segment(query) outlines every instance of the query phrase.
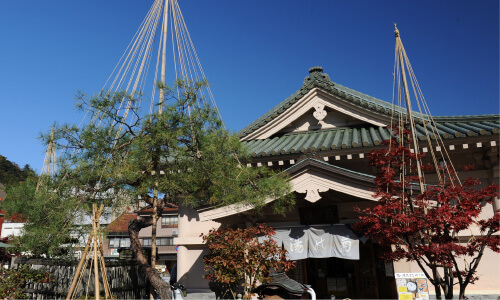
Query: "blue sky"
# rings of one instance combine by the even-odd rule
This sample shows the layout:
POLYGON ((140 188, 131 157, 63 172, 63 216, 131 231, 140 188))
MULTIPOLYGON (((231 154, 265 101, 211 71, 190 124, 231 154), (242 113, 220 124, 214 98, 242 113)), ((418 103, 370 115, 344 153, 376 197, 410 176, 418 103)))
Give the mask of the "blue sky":
MULTIPOLYGON (((183 14, 226 126, 233 131, 240 130, 298 89, 311 66, 322 66, 333 81, 383 100, 391 101, 394 55, 393 22, 397 23, 409 58, 433 115, 467 115, 499 113, 499 2, 491 0, 475 1, 405 1, 267 0, 243 1, 225 0, 209 1, 179 0, 183 14)), ((102 87, 150 7, 152 0, 3 0, 0 6, 0 154, 20 165, 29 164, 39 171, 42 166, 45 148, 37 138, 39 133, 48 131, 53 123, 79 123, 83 115, 74 110, 74 95, 78 89, 92 95, 102 87)))

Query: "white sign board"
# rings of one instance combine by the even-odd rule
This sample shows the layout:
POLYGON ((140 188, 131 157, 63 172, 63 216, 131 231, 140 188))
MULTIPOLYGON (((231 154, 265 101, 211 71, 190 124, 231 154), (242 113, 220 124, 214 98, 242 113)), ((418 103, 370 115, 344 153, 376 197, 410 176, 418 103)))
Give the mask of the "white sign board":
POLYGON ((426 277, 424 273, 395 273, 395 277, 399 300, 429 300, 429 289, 426 277))

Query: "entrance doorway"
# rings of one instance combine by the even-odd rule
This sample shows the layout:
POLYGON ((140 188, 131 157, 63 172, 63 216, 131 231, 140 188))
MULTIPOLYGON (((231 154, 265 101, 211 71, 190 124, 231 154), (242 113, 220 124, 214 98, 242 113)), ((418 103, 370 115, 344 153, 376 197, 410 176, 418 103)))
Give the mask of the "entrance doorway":
POLYGON ((336 258, 309 258, 306 262, 307 267, 308 281, 316 292, 318 298, 322 299, 329 298, 332 294, 337 298, 358 298, 356 294, 356 262, 354 261, 336 258))
POLYGON ((309 258, 296 261, 296 268, 288 274, 290 278, 302 283, 311 285, 315 291, 318 299, 330 299, 332 295, 339 299, 348 298, 367 299, 390 298, 398 297, 395 293, 395 283, 394 278, 389 269, 392 268, 392 263, 386 263, 378 258, 378 245, 368 242, 364 244, 360 244, 360 260, 350 260, 331 257, 332 258, 309 258))

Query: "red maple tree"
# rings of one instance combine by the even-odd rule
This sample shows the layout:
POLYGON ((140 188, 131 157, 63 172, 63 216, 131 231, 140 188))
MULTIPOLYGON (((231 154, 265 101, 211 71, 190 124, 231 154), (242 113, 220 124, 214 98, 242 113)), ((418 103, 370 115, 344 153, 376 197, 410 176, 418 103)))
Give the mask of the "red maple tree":
MULTIPOLYGON (((442 175, 442 180, 437 184, 427 184, 422 194, 419 189, 419 177, 415 175, 417 159, 422 159, 423 155, 412 153, 407 145, 411 142, 409 133, 404 129, 401 136, 406 143, 399 144, 400 139, 385 141, 389 147, 370 153, 370 165, 377 167, 379 171, 374 182, 376 186, 373 196, 379 200, 375 206, 365 209, 355 208, 361 214, 360 221, 354 227, 381 244, 392 246, 392 252, 383 253, 383 259, 394 261, 405 259, 417 263, 435 288, 436 296, 440 298, 442 289, 445 297, 450 300, 453 296, 453 285, 458 284, 460 288, 459 298, 464 299, 466 287, 478 279, 476 275, 477 268, 486 248, 500 253, 500 239, 493 234, 499 231, 500 211, 496 210, 486 219, 480 217, 481 212, 498 196, 498 186, 494 184, 478 189, 480 183, 477 179, 467 178, 460 183, 452 170, 445 166, 438 170, 442 175), (480 234, 472 234, 473 230, 480 234)), ((426 172, 431 172, 434 168, 426 164, 422 169, 426 172)), ((395 136, 400 135, 396 128, 395 136)))
POLYGON ((257 224, 256 226, 246 229, 236 228, 238 229, 224 228, 210 230, 207 235, 202 235, 203 240, 208 244, 209 254, 204 257, 205 270, 208 274, 203 277, 210 280, 213 288, 218 289, 221 299, 226 299, 230 296, 235 299, 241 285, 243 288, 243 297, 246 299, 251 299, 252 291, 258 283, 267 283, 269 280, 269 273, 274 270, 277 271, 286 271, 295 266, 294 262, 287 260, 287 251, 283 249, 271 238, 275 233, 273 228, 263 224, 257 224))

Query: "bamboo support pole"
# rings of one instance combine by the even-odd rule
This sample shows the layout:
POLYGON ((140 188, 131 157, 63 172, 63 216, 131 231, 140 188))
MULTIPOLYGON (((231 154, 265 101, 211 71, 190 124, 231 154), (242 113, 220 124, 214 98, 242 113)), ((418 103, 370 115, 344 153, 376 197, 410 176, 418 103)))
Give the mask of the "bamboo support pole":
POLYGON ((107 276, 107 272, 104 259, 104 252, 102 240, 100 235, 98 235, 99 248, 100 254, 100 263, 103 280, 104 289, 105 291, 105 295, 106 299, 111 299, 111 293, 107 276))
POLYGON ((168 0, 165 0, 164 3, 163 25, 162 40, 162 59, 161 68, 160 81, 162 85, 162 87, 159 92, 159 113, 161 114, 163 110, 164 95, 165 79, 166 57, 166 44, 168 33, 168 0))
MULTIPOLYGON (((159 113, 161 114, 163 110, 163 104, 165 81, 166 53, 166 43, 168 32, 168 12, 169 0, 165 0, 164 3, 163 17, 162 48, 162 58, 160 79, 162 86, 159 92, 159 113)), ((157 209, 158 201, 158 182, 156 182, 154 190, 153 209, 153 216, 152 233, 151 266, 154 270, 156 266, 156 237, 157 227, 158 213, 157 209)), ((156 162, 157 166, 155 171, 155 176, 159 176, 160 171, 158 166, 159 162, 156 162)), ((154 298, 153 293, 150 293, 150 299, 153 300, 154 298)))
POLYGON ((93 204, 93 216, 94 214, 93 223, 93 246, 94 274, 94 280, 95 284, 94 289, 94 299, 99 300, 100 298, 99 274, 98 256, 97 249, 98 248, 96 236, 97 236, 97 221, 97 208, 96 204, 93 204))
MULTIPOLYGON (((415 127, 414 120, 412 112, 411 102, 407 83, 402 51, 403 46, 400 38, 399 31, 395 27, 395 32, 399 59, 400 61, 403 85, 405 94, 405 98, 407 111, 410 122, 412 138, 415 154, 419 154, 417 138, 415 131, 415 127)), ((417 169, 420 190, 422 194, 424 191, 423 179, 421 167, 419 159, 416 159, 417 169)))
POLYGON ((79 263, 75 272, 75 275, 67 295, 66 300, 72 299, 71 298, 71 297, 76 286, 82 267, 85 262, 86 258, 90 245, 92 241, 92 235, 90 235, 87 242, 86 246, 82 255, 79 263))
MULTIPOLYGON (((79 263, 75 272, 75 275, 67 295, 66 300, 72 299, 71 298, 77 283, 82 268, 87 258, 88 252, 93 239, 93 236, 92 231, 88 238, 84 252, 83 252, 79 263)), ((103 210, 104 206, 102 204, 101 207, 98 213, 97 218, 100 218, 100 216, 103 210)), ((93 217, 96 217, 96 215, 95 215, 93 211, 93 217)))

